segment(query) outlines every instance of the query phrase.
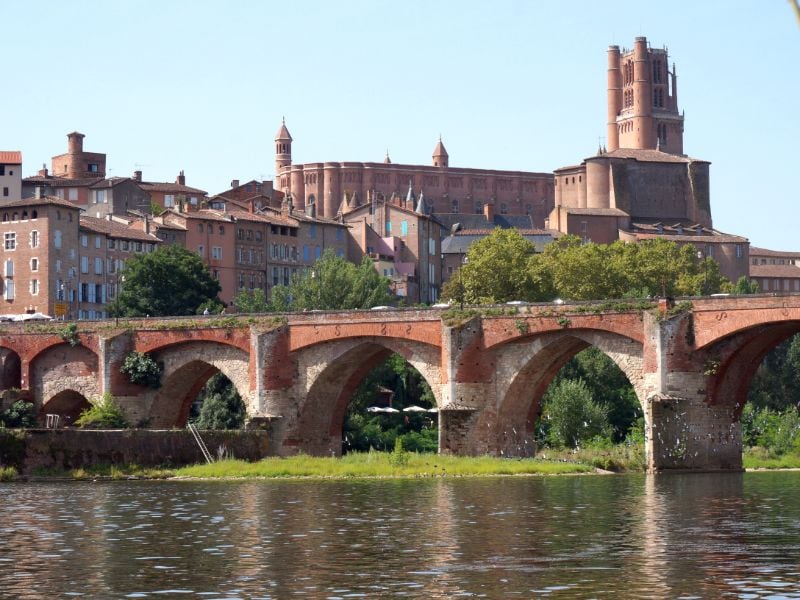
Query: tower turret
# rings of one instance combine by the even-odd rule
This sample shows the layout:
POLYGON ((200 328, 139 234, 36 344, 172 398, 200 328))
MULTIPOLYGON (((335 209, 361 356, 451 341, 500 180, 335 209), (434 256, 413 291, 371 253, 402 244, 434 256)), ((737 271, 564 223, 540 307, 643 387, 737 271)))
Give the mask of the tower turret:
POLYGON ((440 134, 438 142, 432 154, 433 166, 438 167, 442 167, 446 168, 449 164, 449 156, 442 142, 441 136, 440 134))
POLYGON ((291 166, 292 161, 291 150, 292 138, 285 124, 285 118, 283 118, 282 123, 275 136, 276 151, 275 154, 275 169, 274 178, 276 182, 280 182, 280 176, 284 167, 291 166))
POLYGON ((619 146, 619 132, 617 122, 617 117, 622 109, 622 78, 620 60, 620 50, 618 46, 612 45, 608 50, 607 98, 608 108, 607 133, 607 145, 610 151, 616 150, 619 146))

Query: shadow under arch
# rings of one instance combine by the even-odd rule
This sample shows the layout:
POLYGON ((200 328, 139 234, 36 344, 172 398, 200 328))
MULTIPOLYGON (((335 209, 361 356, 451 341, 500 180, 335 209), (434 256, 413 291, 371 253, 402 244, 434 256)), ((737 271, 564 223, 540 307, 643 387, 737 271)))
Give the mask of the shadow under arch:
POLYGON ((13 388, 19 389, 22 387, 21 380, 21 360, 19 354, 10 348, 0 347, 0 390, 7 390, 13 388))
POLYGON ((184 427, 188 420, 192 403, 211 377, 219 371, 231 381, 247 407, 249 395, 249 355, 238 347, 212 342, 190 342, 170 346, 153 354, 154 359, 164 364, 161 386, 156 390, 147 417, 149 427, 156 428, 184 427))
POLYGON ((95 398, 101 395, 100 383, 98 379, 99 367, 99 358, 93 350, 83 345, 71 346, 65 342, 48 347, 31 359, 29 374, 29 386, 36 405, 39 409, 52 398, 64 391, 71 390, 87 398, 95 398))
MULTIPOLYGON (((342 436, 345 414, 354 392, 369 373, 377 366, 395 353, 400 354, 420 375, 429 384, 439 407, 441 400, 438 385, 430 379, 430 363, 416 353, 409 351, 407 346, 391 338, 376 340, 364 340, 346 344, 336 352, 333 348, 329 348, 335 356, 330 357, 327 365, 315 378, 302 405, 295 425, 287 436, 291 443, 297 450, 313 455, 340 455, 342 451, 342 436)), ((439 349, 425 348, 435 354, 439 349)))
POLYGON ((509 456, 533 456, 536 451, 534 440, 536 422, 541 412, 542 398, 555 377, 571 358, 592 345, 610 358, 623 373, 633 388, 644 413, 644 395, 642 373, 642 344, 630 338, 607 332, 578 331, 572 331, 547 334, 539 337, 530 345, 529 353, 525 355, 499 403, 496 424, 497 453, 509 456))
POLYGON ((731 417, 733 422, 738 422, 747 399, 748 393, 754 377, 767 355, 777 346, 800 332, 800 321, 786 321, 781 323, 767 324, 740 331, 704 349, 698 358, 704 361, 704 368, 709 375, 707 390, 707 401, 709 405, 726 406, 731 407, 731 417))
POLYGON ((70 389, 66 389, 56 394, 43 404, 38 413, 37 420, 43 425, 47 414, 54 414, 59 416, 59 426, 71 426, 84 410, 89 409, 91 405, 84 395, 77 391, 70 389))

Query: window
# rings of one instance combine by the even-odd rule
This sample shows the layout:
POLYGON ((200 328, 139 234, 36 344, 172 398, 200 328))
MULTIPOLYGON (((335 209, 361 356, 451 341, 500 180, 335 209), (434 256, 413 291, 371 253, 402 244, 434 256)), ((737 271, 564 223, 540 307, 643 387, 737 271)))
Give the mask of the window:
POLYGON ((77 201, 78 199, 78 189, 76 188, 70 188, 68 192, 68 199, 71 201, 77 201))
POLYGON ((203 224, 201 223, 199 224, 198 225, 198 231, 199 233, 203 233, 204 231, 203 224))
POLYGON ((55 263, 55 271, 58 273, 60 273, 62 269, 62 261, 59 259, 57 259, 55 263))
POLYGON ((99 169, 98 164, 94 163, 89 163, 87 169, 89 172, 94 173, 98 173, 99 169))
POLYGON ((8 197, 10 195, 9 188, 7 187, 3 187, 3 195, 4 197, 8 197))
POLYGON ((309 247, 305 244, 303 247, 303 261, 307 263, 310 259, 309 247))
POLYGON ((30 263, 30 270, 34 272, 39 270, 39 263, 38 258, 31 258, 30 263))
POLYGON ((742 258, 743 254, 743 248, 741 244, 737 244, 735 247, 736 251, 736 258, 742 258))
POLYGON ((197 250, 198 254, 201 258, 204 257, 204 245, 199 245, 197 250))
POLYGON ((105 301, 104 292, 104 286, 101 284, 95 284, 94 302, 98 303, 102 303, 105 301))
POLYGON ((7 259, 4 264, 4 273, 5 277, 13 277, 14 275, 14 265, 12 260, 11 259, 7 259))
POLYGON ((389 236, 391 235, 392 229, 392 224, 390 221, 386 223, 386 235, 389 236))
POLYGON ((167 208, 171 208, 175 206, 175 196, 171 194, 166 194, 164 197, 164 207, 167 208))
POLYGON ((459 202, 456 198, 451 201, 451 213, 457 214, 459 211, 459 202))
POLYGON ((101 237, 102 236, 97 235, 95 235, 95 248, 100 250, 102 242, 101 237))
POLYGON ((135 241, 135 251, 138 252, 142 252, 143 246, 141 241, 137 241, 136 243, 135 241))
POLYGON ((429 249, 429 253, 432 257, 436 255, 436 240, 433 238, 428 238, 429 249))
POLYGON ((14 287, 14 280, 6 280, 5 283, 4 298, 7 300, 12 300, 15 298, 14 287))
POLYGON ((257 230, 255 233, 255 241, 260 242, 262 241, 262 232, 257 230))
POLYGON ((313 240, 316 236, 316 228, 315 224, 311 224, 309 228, 309 237, 313 240))
POLYGON ((121 243, 121 250, 126 252, 129 251, 129 241, 127 240, 122 240, 121 243))
POLYGON ((99 275, 103 274, 103 259, 99 257, 95 257, 94 262, 95 269, 94 270, 95 274, 99 275))
POLYGON ((6 232, 4 235, 4 246, 5 250, 15 250, 16 246, 16 232, 6 232))
POLYGON ((106 201, 106 197, 105 190, 96 190, 95 193, 95 203, 99 204, 100 203, 105 203, 106 201))
POLYGON ((108 249, 115 249, 116 245, 116 241, 114 239, 110 238, 109 238, 107 242, 107 245, 108 249))
POLYGON ((87 256, 82 256, 80 260, 81 269, 81 273, 87 274, 89 271, 89 260, 87 256))
POLYGON ((506 215, 508 212, 508 208, 506 203, 501 203, 500 208, 500 212, 502 215, 506 215))
POLYGON ((223 225, 220 225, 218 229, 219 233, 221 236, 225 234, 225 229, 223 225))
POLYGON ((340 241, 343 240, 343 229, 341 228, 337 228, 336 231, 336 240, 340 241))
POLYGON ((39 282, 37 279, 34 279, 30 280, 30 294, 33 295, 38 295, 39 291, 39 282))
POLYGON ((80 242, 82 247, 88 247, 88 235, 84 234, 83 233, 80 237, 80 242))
POLYGON ((404 237, 408 235, 408 223, 406 220, 402 220, 404 221, 401 221, 401 236, 404 237))
POLYGON ((210 223, 208 224, 207 225, 207 232, 208 234, 212 234, 213 232, 213 227, 210 223))
MULTIPOLYGON (((211 259, 220 260, 222 259, 222 248, 220 247, 212 247, 211 259)), ((251 252, 252 254, 252 249, 251 252)))
POLYGON ((321 250, 320 246, 316 246, 315 249, 315 257, 317 260, 320 259, 321 255, 321 250))
POLYGON ((239 228, 238 230, 237 228, 237 238, 238 240, 242 240, 244 236, 244 232, 243 229, 239 228))

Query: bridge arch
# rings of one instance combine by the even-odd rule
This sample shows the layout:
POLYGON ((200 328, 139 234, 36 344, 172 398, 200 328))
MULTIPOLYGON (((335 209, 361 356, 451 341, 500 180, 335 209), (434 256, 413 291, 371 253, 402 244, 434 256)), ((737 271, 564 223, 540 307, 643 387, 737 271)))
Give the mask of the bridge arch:
POLYGON ((46 414, 54 414, 59 416, 59 427, 74 425, 73 424, 84 410, 89 409, 91 405, 87 398, 80 392, 73 389, 64 389, 53 396, 39 409, 37 418, 40 423, 44 423, 46 414))
POLYGON ((541 400, 556 375, 568 361, 581 351, 591 346, 596 347, 610 358, 625 375, 631 384, 644 411, 645 401, 645 384, 643 374, 643 345, 637 340, 615 333, 605 331, 571 330, 547 333, 519 342, 502 345, 497 350, 497 363, 504 366, 497 383, 497 417, 494 424, 497 447, 492 449, 494 453, 516 456, 530 456, 536 451, 533 442, 535 423, 541 411, 541 400))
POLYGON ((342 448, 342 430, 345 413, 353 393, 361 382, 372 369, 394 353, 403 356, 408 363, 415 368, 431 387, 438 407, 442 402, 441 390, 440 347, 407 339, 367 337, 362 339, 351 338, 336 342, 328 342, 309 347, 297 353, 298 374, 296 404, 277 409, 286 419, 286 436, 284 444, 289 452, 303 452, 315 455, 340 455, 342 448))
POLYGON ((20 355, 14 350, 8 347, 0 346, 0 391, 16 388, 22 389, 21 362, 20 355))
POLYGON ((781 343, 800 332, 800 320, 770 322, 736 331, 697 352, 696 362, 702 362, 702 369, 708 376, 706 398, 709 405, 725 406, 731 409, 731 421, 738 421, 747 399, 749 388, 758 369, 769 352, 781 343))
POLYGON ((30 381, 29 386, 38 412, 54 398, 65 392, 71 392, 79 395, 86 399, 101 397, 102 392, 98 378, 99 371, 99 358, 93 350, 84 345, 71 346, 65 342, 49 346, 33 358, 30 365, 30 381))
POLYGON ((218 342, 200 341, 190 341, 163 347, 151 353, 154 359, 163 364, 164 368, 160 386, 153 394, 153 399, 146 419, 152 428, 168 428, 186 425, 192 403, 211 376, 218 372, 222 373, 231 381, 247 407, 248 414, 252 414, 252 396, 250 388, 249 361, 249 354, 239 347, 218 342))

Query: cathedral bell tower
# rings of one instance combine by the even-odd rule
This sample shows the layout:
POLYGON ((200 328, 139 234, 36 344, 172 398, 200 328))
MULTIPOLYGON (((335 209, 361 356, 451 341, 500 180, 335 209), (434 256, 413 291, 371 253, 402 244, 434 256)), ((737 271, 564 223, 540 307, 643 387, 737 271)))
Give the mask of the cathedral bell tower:
POLYGON ((619 46, 611 46, 608 51, 608 108, 607 141, 608 151, 625 148, 659 150, 673 154, 683 155, 683 140, 684 116, 678 112, 677 95, 677 78, 674 65, 671 72, 669 68, 667 50, 650 48, 645 37, 636 37, 633 49, 620 51, 619 46))
POLYGON ((280 182, 282 173, 285 167, 291 166, 292 161, 291 150, 292 138, 285 124, 285 117, 280 127, 275 136, 276 151, 275 154, 275 165, 274 178, 276 187, 281 187, 280 182))

